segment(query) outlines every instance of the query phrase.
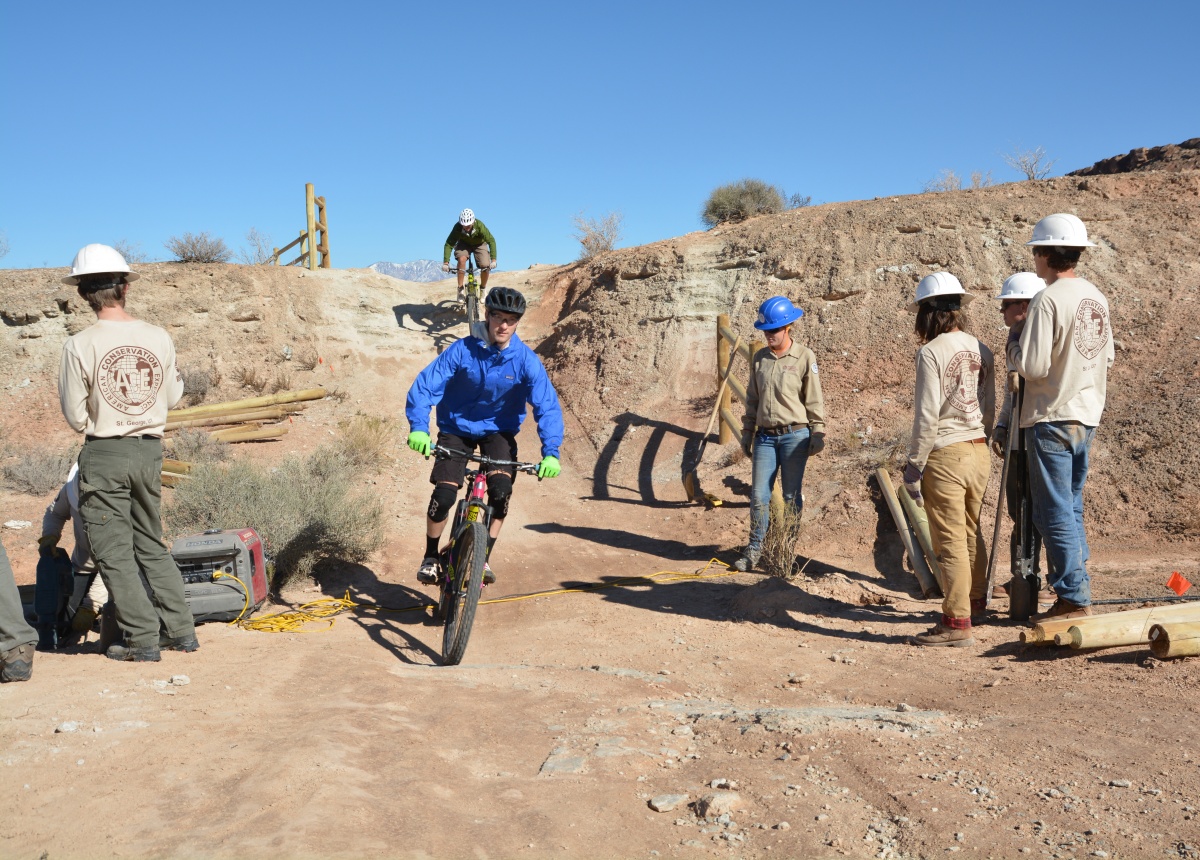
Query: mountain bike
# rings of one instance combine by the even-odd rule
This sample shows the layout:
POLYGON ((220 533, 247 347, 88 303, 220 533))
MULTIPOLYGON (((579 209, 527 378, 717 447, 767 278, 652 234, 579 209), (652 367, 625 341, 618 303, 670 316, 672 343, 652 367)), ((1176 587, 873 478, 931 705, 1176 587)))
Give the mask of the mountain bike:
POLYGON ((464 285, 466 308, 469 330, 473 332, 476 324, 480 321, 479 309, 482 297, 482 289, 476 277, 477 270, 473 258, 468 258, 468 267, 466 271, 466 279, 464 285))
POLYGON ((467 471, 468 493, 458 503, 451 529, 449 542, 438 555, 439 600, 435 610, 435 619, 443 625, 442 665, 458 665, 464 656, 482 590, 489 528, 492 520, 492 508, 485 503, 487 468, 514 467, 517 471, 536 474, 539 464, 497 460, 478 454, 468 454, 438 445, 431 452, 440 459, 459 458, 478 463, 479 467, 467 471))

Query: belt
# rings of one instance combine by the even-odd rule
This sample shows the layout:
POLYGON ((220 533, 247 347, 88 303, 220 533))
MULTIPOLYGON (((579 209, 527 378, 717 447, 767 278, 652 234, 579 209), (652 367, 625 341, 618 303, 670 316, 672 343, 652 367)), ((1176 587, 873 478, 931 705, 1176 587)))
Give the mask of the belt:
POLYGON ((808 424, 790 424, 771 428, 762 427, 758 428, 758 432, 768 436, 779 436, 784 435, 804 429, 807 429, 808 424))
POLYGON ((129 439, 134 440, 156 440, 161 441, 162 437, 148 434, 136 435, 117 437, 101 437, 90 435, 85 435, 85 440, 89 442, 104 441, 112 441, 129 439))
POLYGON ((975 444, 987 444, 987 438, 977 438, 969 441, 975 444))

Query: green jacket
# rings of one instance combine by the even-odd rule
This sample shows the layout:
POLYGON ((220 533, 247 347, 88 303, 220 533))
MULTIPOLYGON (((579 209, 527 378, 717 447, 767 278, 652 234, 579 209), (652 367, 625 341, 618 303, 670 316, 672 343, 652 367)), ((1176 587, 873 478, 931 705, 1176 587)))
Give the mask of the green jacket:
POLYGON ((465 233, 461 225, 456 221, 445 243, 443 263, 448 263, 452 252, 457 243, 462 242, 464 246, 477 247, 485 243, 488 245, 491 258, 495 262, 497 255, 496 240, 482 221, 477 219, 474 223, 474 228, 470 235, 465 233))

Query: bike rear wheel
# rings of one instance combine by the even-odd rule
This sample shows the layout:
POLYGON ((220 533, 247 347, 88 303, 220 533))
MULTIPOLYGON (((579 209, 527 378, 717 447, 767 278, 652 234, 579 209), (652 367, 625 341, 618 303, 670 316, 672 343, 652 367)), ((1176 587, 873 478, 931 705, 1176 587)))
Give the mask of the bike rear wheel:
POLYGON ((466 650, 482 588, 483 570, 486 559, 487 533, 482 523, 468 522, 455 547, 454 554, 455 567, 449 595, 443 637, 443 665, 456 665, 460 663, 466 650))

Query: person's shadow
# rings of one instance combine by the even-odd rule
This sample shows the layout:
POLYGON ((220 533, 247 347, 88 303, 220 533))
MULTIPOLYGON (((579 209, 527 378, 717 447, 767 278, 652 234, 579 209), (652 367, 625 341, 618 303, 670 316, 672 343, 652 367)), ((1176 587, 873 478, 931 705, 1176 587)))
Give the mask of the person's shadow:
POLYGON ((393 311, 398 327, 409 331, 425 333, 434 343, 436 350, 439 354, 460 337, 450 331, 466 324, 466 310, 463 304, 448 299, 434 304, 406 304, 393 306, 393 311))

